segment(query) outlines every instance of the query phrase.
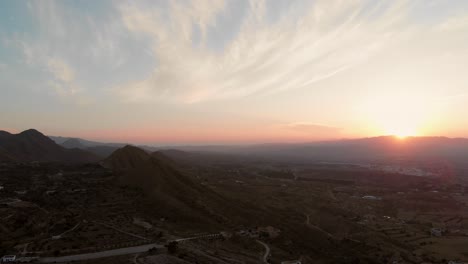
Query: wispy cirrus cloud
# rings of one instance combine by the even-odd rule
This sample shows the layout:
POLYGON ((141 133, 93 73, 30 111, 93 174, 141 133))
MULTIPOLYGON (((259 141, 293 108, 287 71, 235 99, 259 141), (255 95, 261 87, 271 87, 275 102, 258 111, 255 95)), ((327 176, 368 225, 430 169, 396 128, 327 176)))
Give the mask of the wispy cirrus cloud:
MULTIPOLYGON (((342 135, 373 135, 386 115, 409 116, 411 112, 423 112, 430 117, 436 112, 440 113, 440 120, 452 120, 453 127, 457 127, 467 114, 463 107, 467 100, 462 96, 450 96, 466 94, 468 77, 465 73, 468 63, 468 5, 466 1, 422 0, 317 0, 265 1, 261 0, 107 1, 45 1, 0 1, 0 62, 8 65, 0 69, 0 109, 14 113, 26 111, 20 122, 29 124, 39 108, 43 110, 53 123, 80 129, 92 121, 95 126, 110 132, 118 127, 135 127, 143 130, 148 123, 181 131, 180 135, 190 130, 182 125, 188 122, 206 130, 207 138, 215 127, 221 136, 229 130, 235 139, 234 128, 243 127, 236 132, 247 138, 256 130, 259 139, 267 134, 272 138, 300 138, 342 135), (444 103, 435 111, 425 111, 441 98, 444 103), (256 122, 247 122, 247 116, 256 116, 256 122), (401 102, 409 102, 408 109, 402 110, 401 102), (394 105, 400 106, 396 112, 394 105)), ((6 116, 0 122, 10 122, 6 116)), ((160 132, 173 135, 171 130, 160 132)))
MULTIPOLYGON (((25 3, 29 14, 28 18, 34 29, 34 33, 22 34, 16 33, 8 35, 4 34, 4 38, 9 47, 17 47, 22 55, 21 61, 28 68, 34 71, 34 76, 38 76, 41 86, 47 87, 49 92, 55 93, 60 98, 71 102, 75 101, 79 103, 93 101, 96 94, 106 85, 119 81, 132 73, 116 74, 127 71, 128 67, 126 63, 133 62, 133 52, 140 47, 129 40, 128 32, 118 17, 114 17, 112 6, 104 13, 93 14, 94 10, 79 6, 74 7, 59 1, 44 1, 40 3, 32 1, 25 3)), ((139 55, 134 57, 139 60, 139 55)), ((133 69, 138 68, 129 66, 133 69)))
MULTIPOLYGON (((180 103, 207 101, 226 98, 239 98, 255 94, 267 94, 301 88, 312 89, 317 82, 337 75, 346 70, 355 68, 394 45, 414 42, 412 34, 421 29, 415 22, 413 8, 424 1, 395 0, 390 2, 365 0, 345 1, 320 0, 316 1, 291 1, 281 4, 275 2, 258 0, 243 1, 231 0, 192 0, 186 1, 167 1, 109 2, 105 12, 94 14, 88 9, 80 11, 57 1, 29 2, 28 5, 38 32, 35 37, 18 35, 13 36, 22 47, 25 63, 43 68, 50 74, 48 83, 60 94, 74 95, 79 93, 92 95, 104 90, 115 96, 106 97, 128 102, 156 102, 160 101, 180 103), (74 78, 65 83, 49 69, 53 60, 59 61, 74 72, 74 78)), ((465 29, 467 17, 460 15, 440 18, 434 26, 435 30, 444 32, 465 29)), ((446 45, 457 43, 456 39, 450 38, 446 45)), ((430 37, 428 41, 437 39, 439 32, 430 37)))
POLYGON ((187 102, 194 102, 220 98, 240 97, 256 93, 267 93, 309 86, 316 82, 334 75, 359 63, 380 50, 393 38, 406 32, 401 28, 405 21, 409 6, 408 1, 394 1, 390 3, 369 1, 328 1, 294 2, 285 10, 281 10, 281 15, 278 20, 273 22, 268 19, 268 1, 249 1, 246 14, 240 21, 240 30, 224 48, 222 54, 210 49, 205 37, 211 27, 216 27, 217 17, 226 15, 229 11, 223 1, 204 1, 172 2, 166 13, 162 13, 159 9, 133 3, 121 6, 120 11, 125 25, 130 31, 140 33, 152 39, 152 53, 158 63, 153 72, 145 78, 121 85, 117 89, 121 96, 129 101, 173 100, 187 102))
POLYGON ((468 17, 465 15, 459 15, 450 18, 437 26, 436 28, 439 30, 446 31, 462 31, 467 29, 468 27, 468 17))
POLYGON ((57 58, 49 58, 47 61, 47 65, 48 69, 52 74, 54 78, 50 80, 50 84, 55 90, 59 95, 63 96, 70 95, 72 96, 79 92, 79 89, 75 83, 75 72, 69 64, 62 60, 57 58))

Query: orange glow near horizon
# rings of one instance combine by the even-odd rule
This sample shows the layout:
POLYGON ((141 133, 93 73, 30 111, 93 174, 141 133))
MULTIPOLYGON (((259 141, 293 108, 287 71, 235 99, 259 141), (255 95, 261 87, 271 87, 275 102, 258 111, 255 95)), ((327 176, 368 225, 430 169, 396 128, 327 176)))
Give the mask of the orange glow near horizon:
MULTIPOLYGON (((457 135, 435 134, 426 133, 429 129, 419 130, 414 126, 389 127, 388 130, 375 126, 362 127, 362 130, 346 131, 342 134, 330 135, 328 138, 324 133, 320 136, 316 133, 308 133, 301 131, 289 130, 281 127, 275 126, 256 127, 250 130, 245 127, 230 128, 220 127, 206 129, 205 127, 163 128, 145 127, 141 127, 129 129, 123 128, 116 128, 112 130, 71 130, 51 131, 46 129, 36 128, 45 135, 82 138, 88 140, 100 142, 105 142, 155 145, 216 145, 220 144, 223 145, 277 143, 299 143, 340 140, 345 139, 353 139, 384 136, 392 136, 399 141, 405 141, 408 137, 435 136, 461 137, 457 135), (424 130, 424 134, 419 132, 424 130)), ((18 133, 26 129, 5 129, 1 129, 13 133, 18 133)))
POLYGON ((414 92, 403 91, 390 91, 366 98, 364 102, 359 109, 359 115, 364 117, 364 121, 363 125, 372 129, 374 135, 393 135, 398 138, 402 139, 411 136, 418 136, 427 135, 433 133, 430 124, 434 123, 437 110, 436 106, 430 98, 425 98, 424 95, 414 92))
POLYGON ((98 130, 76 131, 72 134, 62 133, 61 135, 73 137, 78 137, 93 141, 116 142, 140 144, 238 144, 275 143, 297 143, 327 140, 338 140, 343 138, 339 136, 329 136, 324 133, 310 133, 302 131, 297 131, 287 127, 277 125, 265 126, 255 125, 252 127, 245 127, 241 126, 235 127, 194 127, 190 126, 157 128, 153 127, 141 127, 129 129, 98 130))
POLYGON ((386 134, 392 135, 400 139, 404 139, 411 136, 418 136, 417 130, 415 128, 411 127, 398 127, 387 131, 388 133, 386 134))

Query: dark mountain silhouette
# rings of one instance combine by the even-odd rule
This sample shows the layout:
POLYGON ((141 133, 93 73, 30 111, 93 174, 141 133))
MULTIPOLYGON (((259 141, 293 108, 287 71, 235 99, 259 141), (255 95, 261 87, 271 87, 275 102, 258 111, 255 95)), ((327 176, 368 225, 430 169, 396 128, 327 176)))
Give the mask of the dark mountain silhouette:
POLYGON ((133 146, 127 146, 117 150, 108 158, 104 162, 105 166, 109 167, 120 173, 120 180, 126 184, 133 185, 140 187, 151 193, 155 192, 159 195, 165 194, 171 196, 177 196, 180 194, 185 194, 179 198, 188 196, 193 197, 199 196, 200 197, 204 196, 203 193, 209 191, 204 187, 197 183, 177 170, 172 160, 163 154, 158 152, 152 153, 148 153, 141 149, 133 146))
POLYGON ((10 156, 8 152, 1 148, 0 149, 0 161, 15 161, 15 159, 14 158, 10 156))
POLYGON ((134 169, 142 166, 152 157, 148 153, 141 149, 137 147, 128 145, 115 151, 104 161, 104 165, 115 170, 121 171, 130 169, 134 169))
POLYGON ((160 152, 149 153, 139 148, 132 146, 127 146, 117 150, 103 162, 104 166, 112 168, 117 176, 117 182, 121 184, 141 188, 151 201, 155 203, 159 211, 163 211, 167 215, 179 219, 184 219, 187 221, 222 223, 228 222, 230 218, 240 217, 242 209, 240 204, 229 200, 210 189, 204 186, 191 177, 180 172, 177 168, 177 164, 171 159, 160 152), (228 207, 224 206, 227 204, 231 205, 228 207))
POLYGON ((58 145, 49 138, 38 131, 33 129, 29 129, 18 134, 11 134, 5 131, 0 131, 0 159, 7 161, 29 162, 29 161, 52 162, 65 162, 70 163, 93 162, 97 161, 98 157, 88 152, 77 149, 70 149, 68 150, 58 145))
MULTIPOLYGON (((76 148, 88 151, 98 156, 102 159, 109 157, 114 151, 127 145, 126 143, 109 143, 101 142, 86 140, 81 138, 67 137, 53 136, 49 136, 53 141, 62 146, 69 149, 76 148)), ((153 151, 157 150, 157 148, 149 146, 137 146, 147 151, 153 151)))
POLYGON ((120 148, 112 146, 94 146, 92 147, 88 147, 83 150, 85 150, 90 152, 104 159, 108 157, 115 151, 120 148))
POLYGON ((80 138, 71 137, 51 136, 47 136, 55 142, 60 145, 62 145, 66 142, 71 140, 75 145, 78 141, 79 143, 80 144, 76 146, 79 148, 86 148, 98 146, 110 146, 118 148, 124 147, 127 144, 123 143, 108 143, 93 141, 87 140, 80 138))
POLYGON ((113 143, 109 145, 103 145, 106 143, 101 143, 83 140, 78 138, 69 138, 67 139, 61 143, 58 143, 63 147, 69 149, 79 149, 87 151, 94 154, 102 159, 106 158, 119 148, 116 143, 113 143))

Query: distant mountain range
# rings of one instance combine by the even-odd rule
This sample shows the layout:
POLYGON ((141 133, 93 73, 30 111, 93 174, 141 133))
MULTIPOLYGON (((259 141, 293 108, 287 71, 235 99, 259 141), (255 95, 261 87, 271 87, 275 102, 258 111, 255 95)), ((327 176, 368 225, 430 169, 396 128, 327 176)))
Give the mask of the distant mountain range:
POLYGON ((412 159, 417 160, 440 159, 459 162, 468 162, 468 139, 462 138, 430 137, 410 137, 402 139, 392 136, 382 136, 369 138, 329 141, 306 143, 292 143, 264 144, 237 146, 194 146, 178 147, 179 150, 190 152, 200 152, 221 153, 254 157, 259 157, 281 161, 289 161, 306 162, 315 161, 352 162, 384 160, 395 159, 412 159))
POLYGON ((28 162, 34 161, 45 162, 64 162, 71 163, 94 162, 98 161, 100 158, 92 153, 78 149, 67 149, 57 144, 52 140, 38 131, 33 129, 30 129, 17 134, 12 134, 5 131, 0 131, 0 161, 5 161, 28 162))
MULTIPOLYGON (((242 145, 177 146, 164 150, 164 153, 174 159, 189 161, 228 160, 232 157, 246 157, 289 162, 313 162, 317 161, 332 162, 367 162, 396 160, 401 159, 418 161, 439 160, 460 163, 468 163, 468 139, 462 138, 430 137, 408 137, 403 139, 392 136, 382 136, 369 138, 303 143, 289 143, 242 145)), ((126 144, 112 143, 102 143, 70 138, 57 138, 64 139, 61 144, 66 147, 75 147, 89 151, 102 157, 108 157, 113 151, 126 144)), ((141 148, 151 152, 159 149, 155 147, 141 146, 141 148)))
MULTIPOLYGON (((369 138, 292 144, 268 144, 225 146, 220 145, 204 146, 180 146, 164 149, 148 146, 137 146, 148 152, 160 151, 175 160, 186 162, 207 162, 215 160, 228 160, 235 157, 254 158, 278 161, 293 162, 313 162, 317 161, 332 162, 364 162, 384 160, 384 161, 401 159, 422 160, 443 160, 460 163, 468 163, 468 139, 460 138, 432 137, 410 137, 402 139, 391 136, 369 138)), ((0 131, 0 160, 74 161, 94 161, 107 158, 118 149, 128 145, 124 143, 103 143, 78 138, 46 136, 35 130, 31 129, 18 134, 11 134, 5 131, 0 131)))
POLYGON ((126 143, 106 143, 94 141, 87 140, 79 138, 70 137, 54 136, 49 136, 53 141, 60 145, 65 146, 76 147, 80 148, 100 146, 110 146, 119 148, 123 147, 127 145, 126 143), (76 144, 76 146, 72 145, 76 144))
MULTIPOLYGON (((85 140, 85 139, 69 137, 53 136, 48 136, 55 142, 65 148, 70 149, 75 148, 85 150, 94 154, 102 158, 106 158, 118 149, 128 145, 127 143, 107 143, 85 140)), ((147 151, 156 151, 158 148, 147 146, 137 146, 147 151)))

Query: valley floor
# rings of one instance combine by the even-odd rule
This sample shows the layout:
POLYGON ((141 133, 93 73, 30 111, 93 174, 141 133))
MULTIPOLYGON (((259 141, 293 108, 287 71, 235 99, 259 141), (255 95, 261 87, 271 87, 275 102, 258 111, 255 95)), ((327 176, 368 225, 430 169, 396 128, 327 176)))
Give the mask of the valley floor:
POLYGON ((15 255, 23 260, 43 262, 122 263, 279 263, 296 260, 306 263, 446 263, 450 261, 468 262, 468 188, 461 184, 425 177, 413 177, 351 168, 312 166, 303 167, 265 164, 238 164, 234 166, 180 166, 181 171, 200 185, 227 199, 224 208, 210 208, 210 204, 197 205, 207 209, 208 215, 202 218, 193 217, 164 207, 164 201, 156 201, 142 193, 139 188, 116 184, 114 172, 97 165, 28 164, 1 164, 0 169, 0 228, 1 232, 0 253, 15 255))

